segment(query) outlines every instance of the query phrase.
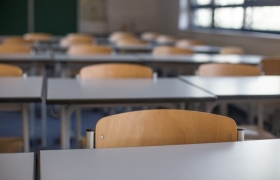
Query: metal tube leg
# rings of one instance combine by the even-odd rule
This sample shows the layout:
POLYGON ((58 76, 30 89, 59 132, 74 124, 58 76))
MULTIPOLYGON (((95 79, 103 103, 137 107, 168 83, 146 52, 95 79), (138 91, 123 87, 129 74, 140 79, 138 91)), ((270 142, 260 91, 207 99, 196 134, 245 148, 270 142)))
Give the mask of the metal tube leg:
POLYGON ((23 104, 22 107, 22 120, 23 136, 24 148, 24 152, 29 152, 29 139, 28 124, 28 109, 26 104, 23 104))
POLYGON ((46 104, 45 99, 44 99, 41 104, 41 116, 42 122, 41 126, 42 132, 41 131, 42 141, 42 147, 45 148, 47 147, 47 139, 46 135, 47 131, 46 114, 46 104))
POLYGON ((80 108, 76 110, 76 143, 78 144, 81 137, 81 109, 80 108))
POLYGON ((261 129, 263 129, 263 116, 264 118, 263 113, 264 113, 263 110, 263 103, 259 102, 258 105, 258 127, 261 129))
POLYGON ((184 110, 185 110, 186 106, 185 108, 185 103, 179 103, 179 109, 184 110))
POLYGON ((34 136, 35 128, 34 130, 35 126, 35 105, 34 103, 30 103, 29 108, 29 119, 30 123, 29 128, 29 135, 32 140, 33 134, 34 136))
POLYGON ((68 128, 67 118, 66 115, 67 117, 66 112, 66 107, 67 106, 63 105, 61 107, 61 149, 68 149, 69 147, 67 146, 67 142, 68 132, 67 134, 68 128))
POLYGON ((254 104, 253 103, 249 103, 248 106, 248 121, 250 125, 254 124, 254 104))
POLYGON ((220 111, 221 115, 226 116, 228 115, 228 110, 227 103, 224 102, 220 104, 220 111))

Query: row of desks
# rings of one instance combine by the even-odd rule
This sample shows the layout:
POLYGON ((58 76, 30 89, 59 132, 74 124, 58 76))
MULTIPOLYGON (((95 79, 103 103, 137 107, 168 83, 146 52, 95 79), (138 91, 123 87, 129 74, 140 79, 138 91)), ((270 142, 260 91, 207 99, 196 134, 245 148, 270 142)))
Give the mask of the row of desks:
MULTIPOLYGON (((82 107, 101 106, 108 105, 147 104, 170 103, 180 104, 184 110, 184 103, 202 102, 207 103, 207 111, 211 112, 212 109, 217 102, 252 102, 258 105, 259 109, 258 114, 259 122, 259 126, 262 127, 263 119, 263 103, 269 101, 280 101, 280 76, 239 77, 214 77, 210 78, 190 76, 182 76, 178 78, 137 79, 91 80, 52 78, 47 79, 47 84, 43 84, 43 78, 39 77, 17 78, 0 78, 0 103, 15 102, 26 103, 37 102, 41 102, 44 110, 44 104, 57 104, 61 105, 61 143, 63 149, 67 149, 70 147, 69 130, 69 116, 76 110, 82 107)), ((28 146, 28 136, 25 135, 25 145, 28 146)))
POLYGON ((193 63, 197 64, 206 63, 234 63, 251 64, 255 65, 260 63, 262 56, 254 55, 213 55, 205 54, 183 55, 173 55, 155 56, 151 54, 126 54, 104 55, 89 55, 71 56, 64 54, 46 54, 24 55, 6 55, 2 54, 4 55, 0 55, 0 62, 4 63, 5 62, 28 63, 46 63, 63 62, 68 63, 66 62, 77 63, 100 63, 117 62, 140 63, 147 63, 151 62, 160 63, 193 63))
POLYGON ((199 180, 203 179, 216 180, 234 179, 243 180, 251 179, 258 180, 262 180, 267 179, 272 180, 276 180, 280 179, 279 167, 280 159, 279 149, 280 147, 280 140, 262 140, 260 141, 249 141, 225 143, 216 143, 185 145, 123 148, 95 149, 77 150, 68 150, 40 151, 36 162, 36 157, 34 153, 11 154, 0 154, 0 171, 1 179, 8 180, 13 180, 17 179, 26 180, 34 180, 37 173, 40 180, 65 180, 90 179, 107 180, 111 179, 118 180, 142 180, 146 179, 159 180, 179 180, 186 179, 199 180))

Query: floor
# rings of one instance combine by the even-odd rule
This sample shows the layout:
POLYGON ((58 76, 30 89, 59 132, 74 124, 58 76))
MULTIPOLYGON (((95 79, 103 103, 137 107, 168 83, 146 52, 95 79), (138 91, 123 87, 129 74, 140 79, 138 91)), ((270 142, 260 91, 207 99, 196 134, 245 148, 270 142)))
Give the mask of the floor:
MULTIPOLYGON (((21 136, 22 132, 21 112, 0 112, 0 137, 4 137, 21 136)), ((60 147, 59 141, 60 133, 60 122, 59 118, 52 117, 50 111, 51 106, 47 106, 47 145, 46 149, 59 149, 60 147)), ((108 110, 96 109, 91 109, 87 110, 83 110, 82 115, 82 132, 84 136, 86 128, 94 128, 97 121, 104 116, 109 115, 108 110)), ((33 152, 42 149, 40 141, 41 133, 40 107, 40 104, 36 104, 35 111, 34 133, 31 139, 30 145, 33 152)), ((229 106, 229 116, 235 120, 238 124, 242 124, 246 123, 247 119, 246 114, 233 106, 229 106)), ((73 138, 71 142, 71 148, 77 148, 76 143, 73 138)), ((72 114, 72 129, 75 129, 74 116, 72 114)), ((214 113, 218 113, 218 108, 214 108, 214 113)), ((270 129, 269 124, 265 124, 266 129, 270 129)), ((122 112, 122 109, 118 109, 116 113, 122 112)), ((60 107, 55 107, 58 109, 60 107)))

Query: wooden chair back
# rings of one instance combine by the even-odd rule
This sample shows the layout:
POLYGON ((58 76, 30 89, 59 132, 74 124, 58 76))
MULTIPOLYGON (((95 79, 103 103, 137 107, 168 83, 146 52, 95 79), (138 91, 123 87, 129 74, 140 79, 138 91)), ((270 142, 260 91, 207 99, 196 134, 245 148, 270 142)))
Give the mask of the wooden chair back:
POLYGON ((69 47, 67 46, 80 45, 92 45, 93 43, 93 38, 88 36, 78 35, 77 36, 71 35, 72 36, 68 36, 60 40, 60 45, 62 46, 69 47))
POLYGON ((261 61, 261 65, 262 71, 265 75, 280 75, 280 57, 278 58, 266 58, 261 61))
POLYGON ((201 45, 205 45, 205 43, 199 40, 198 40, 182 39, 177 41, 175 46, 178 47, 183 48, 187 48, 193 46, 201 45))
POLYGON ((18 44, 4 44, 0 45, 0 54, 29 54, 31 50, 30 46, 26 45, 18 44))
POLYGON ((52 35, 47 33, 27 33, 22 37, 26 40, 35 42, 33 41, 51 41, 52 37, 52 35))
POLYGON ((156 40, 156 38, 160 35, 158 33, 150 32, 145 32, 141 34, 141 39, 145 40, 146 41, 152 41, 156 40))
POLYGON ((141 45, 139 46, 143 45, 141 46, 146 45, 147 45, 149 44, 145 41, 134 38, 123 38, 125 39, 120 39, 116 42, 117 46, 130 46, 141 45))
POLYGON ((177 38, 175 36, 167 35, 159 35, 158 37, 157 35, 156 41, 157 43, 162 44, 166 44, 173 43, 177 41, 177 38))
POLYGON ((23 73, 22 69, 16 66, 4 64, 0 64, 0 77, 18 77, 23 75, 23 73))
POLYGON ((81 69, 80 72, 80 77, 83 79, 106 79, 125 78, 152 78, 153 76, 153 72, 151 68, 146 66, 138 65, 123 63, 110 63, 106 64, 100 64, 87 66, 81 69))
POLYGON ((125 32, 120 31, 112 33, 109 37, 109 41, 113 43, 117 42, 119 39, 124 38, 136 38, 135 35, 129 32, 125 32))
POLYGON ((169 46, 159 46, 154 48, 152 53, 154 54, 152 55, 181 55, 192 54, 195 53, 191 50, 186 48, 173 47, 169 46))
POLYGON ((192 144, 222 142, 230 142, 237 141, 237 127, 235 121, 230 118, 218 115, 200 112, 181 110, 145 110, 141 111, 129 112, 110 116, 100 119, 97 123, 95 131, 95 148, 109 148, 126 147, 149 146, 169 145, 192 144))
POLYGON ((201 76, 257 76, 261 75, 261 72, 258 67, 249 65, 237 64, 232 64, 220 63, 222 64, 217 63, 214 63, 210 64, 203 64, 199 66, 198 71, 198 75, 201 76))
POLYGON ((73 45, 75 46, 70 46, 68 50, 68 54, 71 55, 99 55, 110 54, 112 53, 112 49, 106 46, 94 45, 73 45))
POLYGON ((230 47, 231 46, 227 47, 222 47, 220 50, 220 54, 244 54, 244 50, 242 48, 238 47, 232 47, 234 46, 230 47))
POLYGON ((24 39, 22 38, 24 37, 16 36, 9 36, 11 37, 6 37, 3 42, 3 44, 14 44, 25 45, 29 45, 29 46, 33 44, 33 42, 28 41, 24 39))

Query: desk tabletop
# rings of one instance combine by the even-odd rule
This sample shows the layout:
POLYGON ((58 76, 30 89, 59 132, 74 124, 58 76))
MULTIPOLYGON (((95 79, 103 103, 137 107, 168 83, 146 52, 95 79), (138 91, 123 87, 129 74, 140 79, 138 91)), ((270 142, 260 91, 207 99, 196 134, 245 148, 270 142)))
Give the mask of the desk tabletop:
POLYGON ((12 61, 21 62, 30 62, 39 61, 37 62, 46 61, 51 61, 52 59, 50 54, 46 53, 44 54, 0 54, 0 62, 8 62, 12 61))
POLYGON ((197 46, 192 46, 191 48, 194 52, 199 53, 215 54, 219 54, 220 51, 220 47, 216 46, 204 45, 199 45, 197 46))
POLYGON ((41 180, 66 180, 89 179, 107 180, 111 179, 118 180, 180 180, 184 179, 199 180, 207 179, 208 180, 223 180, 227 179, 234 180, 249 180, 247 179, 262 180, 266 179, 273 180, 280 179, 279 167, 280 159, 280 155, 279 151, 280 145, 280 140, 260 140, 256 141, 249 141, 225 143, 215 143, 187 145, 162 146, 152 147, 124 148, 100 149, 70 150, 40 151, 40 164, 41 180))
POLYGON ((0 80, 0 102, 40 102, 42 97, 43 83, 43 78, 41 77, 26 77, 28 78, 20 77, 1 77, 0 80))
POLYGON ((169 102, 202 101, 215 100, 214 96, 182 81, 177 78, 159 78, 155 80, 153 79, 117 79, 95 80, 69 79, 62 79, 48 78, 47 103, 51 104, 84 103, 129 103, 156 102, 169 102))
POLYGON ((225 99, 235 98, 246 99, 258 98, 269 99, 280 98, 280 76, 265 76, 243 77, 210 77, 188 76, 180 76, 180 79, 190 84, 200 88, 216 96, 220 99, 227 98, 225 99))
POLYGON ((33 153, 14 153, 10 154, 0 154, 0 179, 7 180, 34 180, 35 178, 35 154, 33 153))
POLYGON ((84 62, 140 62, 140 60, 136 55, 132 54, 121 54, 103 55, 82 55, 72 56, 65 54, 55 54, 54 56, 54 60, 57 62, 72 62, 70 63, 77 62, 77 63, 84 62))
POLYGON ((147 54, 142 53, 144 54, 139 54, 139 55, 143 61, 147 62, 164 63, 195 63, 199 64, 204 63, 233 63, 250 64, 254 64, 252 65, 258 64, 261 62, 262 56, 254 55, 217 55, 203 54, 183 55, 157 55, 147 54))

